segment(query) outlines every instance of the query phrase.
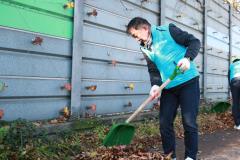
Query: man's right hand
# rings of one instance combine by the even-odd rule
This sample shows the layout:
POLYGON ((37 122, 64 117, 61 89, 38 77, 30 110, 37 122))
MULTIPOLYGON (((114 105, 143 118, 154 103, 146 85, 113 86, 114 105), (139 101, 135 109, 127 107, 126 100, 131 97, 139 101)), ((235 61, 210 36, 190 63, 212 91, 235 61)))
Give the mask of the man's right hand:
POLYGON ((160 87, 157 85, 153 85, 151 88, 149 95, 152 97, 154 98, 152 99, 158 99, 156 98, 160 97, 161 93, 159 90, 160 87))

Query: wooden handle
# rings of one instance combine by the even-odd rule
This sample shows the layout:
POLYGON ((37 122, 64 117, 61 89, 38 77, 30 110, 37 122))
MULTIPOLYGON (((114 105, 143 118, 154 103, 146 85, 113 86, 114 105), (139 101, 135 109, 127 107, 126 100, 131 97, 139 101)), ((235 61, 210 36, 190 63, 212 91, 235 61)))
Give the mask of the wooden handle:
MULTIPOLYGON (((147 104, 151 102, 154 98, 151 96, 149 96, 137 109, 125 122, 128 123, 131 121, 132 121, 132 119, 136 117, 136 115, 144 109, 147 104)), ((171 81, 172 80, 168 79, 160 86, 159 91, 160 93, 171 81)))

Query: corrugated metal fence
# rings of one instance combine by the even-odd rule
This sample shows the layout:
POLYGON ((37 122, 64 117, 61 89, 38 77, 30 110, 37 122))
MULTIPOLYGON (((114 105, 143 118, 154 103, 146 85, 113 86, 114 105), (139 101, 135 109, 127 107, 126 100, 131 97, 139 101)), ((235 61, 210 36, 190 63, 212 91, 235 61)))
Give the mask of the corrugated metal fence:
MULTIPOLYGON (((85 117, 96 115, 114 114, 133 111, 147 96, 150 88, 149 77, 145 61, 137 43, 125 33, 126 26, 131 18, 138 16, 145 18, 153 24, 159 24, 174 23, 179 27, 193 34, 201 40, 202 44, 201 50, 195 61, 201 74, 200 79, 201 97, 207 100, 214 101, 227 100, 229 93, 227 75, 230 56, 240 56, 240 15, 230 9, 229 5, 217 0, 128 0, 94 0, 76 1, 75 12, 74 16, 71 8, 62 8, 69 1, 63 0, 49 1, 47 7, 39 4, 35 1, 29 0, 29 3, 22 4, 17 0, 10 2, 0 0, 0 8, 16 10, 16 14, 10 14, 11 21, 18 18, 20 23, 10 23, 1 13, 0 20, 0 73, 0 81, 8 85, 0 93, 0 108, 4 109, 5 113, 4 120, 11 120, 20 117, 28 119, 46 119, 56 117, 64 106, 70 107, 74 115, 85 117), (72 83, 72 91, 65 90, 64 84, 72 83), (43 29, 47 24, 51 29, 43 29), (73 26, 72 16, 75 20, 73 26), (30 18, 35 19, 35 21, 28 20, 30 18), (59 29, 54 31, 54 27, 59 29), (32 44, 37 41, 37 45, 32 44)), ((154 104, 150 104, 146 109, 150 109, 154 104)))

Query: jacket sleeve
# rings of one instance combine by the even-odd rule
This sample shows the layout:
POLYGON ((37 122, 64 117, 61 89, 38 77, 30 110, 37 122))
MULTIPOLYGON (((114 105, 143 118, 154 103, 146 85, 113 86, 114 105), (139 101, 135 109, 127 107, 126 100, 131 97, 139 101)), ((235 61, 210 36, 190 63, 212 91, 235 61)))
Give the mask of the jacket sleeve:
POLYGON ((162 82, 161 78, 160 73, 156 65, 148 58, 146 54, 143 53, 144 56, 146 60, 149 74, 150 76, 151 86, 156 85, 160 86, 162 83, 162 82))
POLYGON ((182 30, 173 24, 171 22, 169 25, 169 30, 172 37, 176 42, 177 43, 186 47, 187 47, 187 51, 186 52, 185 57, 189 57, 191 61, 192 60, 197 56, 200 49, 200 40, 195 37, 187 32, 182 30))

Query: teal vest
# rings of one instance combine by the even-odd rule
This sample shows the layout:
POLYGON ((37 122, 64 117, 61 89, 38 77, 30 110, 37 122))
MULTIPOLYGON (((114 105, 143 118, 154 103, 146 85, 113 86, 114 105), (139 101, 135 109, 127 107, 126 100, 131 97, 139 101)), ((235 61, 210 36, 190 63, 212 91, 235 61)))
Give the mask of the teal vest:
POLYGON ((240 61, 239 61, 232 63, 230 66, 230 82, 233 78, 237 77, 240 77, 240 61))
MULTIPOLYGON (((184 58, 187 48, 175 42, 175 41, 171 36, 169 30, 169 25, 165 25, 157 27, 153 25, 151 28, 152 38, 152 49, 151 51, 143 47, 139 48, 149 57, 149 59, 155 63, 160 73, 163 82, 165 82, 170 76, 174 70, 176 66, 176 65, 180 59, 184 58)), ((191 60, 190 65, 190 69, 179 75, 166 86, 166 89, 168 89, 179 85, 195 77, 199 76, 199 74, 195 65, 191 60)))

